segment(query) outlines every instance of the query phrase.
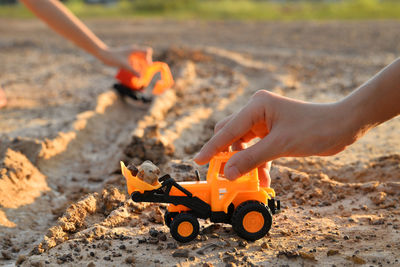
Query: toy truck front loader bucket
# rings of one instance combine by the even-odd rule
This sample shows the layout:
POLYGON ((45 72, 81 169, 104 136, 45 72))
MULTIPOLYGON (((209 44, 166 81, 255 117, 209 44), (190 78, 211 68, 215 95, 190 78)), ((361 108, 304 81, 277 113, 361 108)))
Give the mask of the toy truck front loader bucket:
POLYGON ((129 58, 130 64, 134 69, 140 73, 140 77, 135 76, 130 72, 124 69, 120 69, 116 76, 116 77, 123 85, 128 87, 134 90, 140 90, 149 85, 153 78, 156 73, 160 73, 160 79, 156 82, 152 92, 155 95, 160 95, 166 90, 172 87, 174 83, 173 77, 169 67, 166 63, 162 62, 155 62, 149 63, 147 62, 145 54, 140 52, 132 53, 129 58))
POLYGON ((153 185, 144 182, 135 176, 132 175, 130 171, 121 160, 120 165, 121 163, 121 168, 122 174, 125 178, 126 180, 128 193, 131 195, 133 192, 138 191, 142 193, 145 191, 150 191, 159 188, 161 185, 158 181, 157 184, 153 185))

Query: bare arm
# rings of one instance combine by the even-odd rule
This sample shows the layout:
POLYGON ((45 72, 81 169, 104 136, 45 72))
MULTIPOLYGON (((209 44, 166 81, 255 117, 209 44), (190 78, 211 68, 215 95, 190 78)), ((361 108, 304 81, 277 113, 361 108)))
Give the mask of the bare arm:
POLYGON ((400 114, 400 58, 384 69, 352 93, 338 102, 326 104, 320 104, 310 103, 284 97, 265 91, 258 91, 252 98, 246 106, 236 113, 224 119, 216 125, 216 133, 203 147, 194 160, 200 164, 205 164, 217 153, 226 149, 230 145, 238 147, 256 137, 262 138, 256 144, 237 153, 229 160, 224 169, 225 175, 230 179, 234 179, 256 167, 262 166, 265 162, 281 157, 323 155, 321 156, 333 155, 343 150, 362 136, 370 129, 400 114))
POLYGON ((134 72, 134 71, 128 62, 128 55, 135 51, 142 51, 148 54, 148 59, 151 61, 151 49, 145 48, 132 47, 115 49, 110 48, 103 42, 81 21, 63 5, 63 4, 56 0, 21 0, 32 12, 54 30, 67 39, 73 42, 78 46, 99 59, 108 65, 126 69, 134 72))

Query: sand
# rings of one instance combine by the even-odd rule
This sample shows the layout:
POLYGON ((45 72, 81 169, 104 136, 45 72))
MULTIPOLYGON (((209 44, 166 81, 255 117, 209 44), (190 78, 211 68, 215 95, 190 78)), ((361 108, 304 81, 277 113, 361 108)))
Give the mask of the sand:
POLYGON ((400 119, 396 118, 372 130, 361 140, 340 154, 330 157, 284 158, 274 161, 271 169, 272 185, 282 203, 283 212, 275 216, 269 235, 255 242, 248 242, 236 236, 230 226, 201 221, 201 235, 194 241, 184 244, 175 242, 162 220, 165 205, 135 203, 126 195, 125 182, 119 171, 119 160, 132 161, 138 164, 145 160, 155 161, 163 174, 168 173, 180 181, 196 179, 194 170, 199 168, 201 179, 205 178, 207 166, 197 166, 190 160, 212 134, 215 123, 245 104, 251 95, 259 89, 267 89, 280 94, 309 101, 326 102, 340 99, 395 58, 399 47, 398 22, 337 22, 315 23, 210 22, 154 20, 89 20, 88 24, 107 42, 114 45, 137 42, 154 46, 156 58, 169 63, 176 81, 175 87, 148 104, 123 100, 110 89, 115 71, 75 48, 36 21, 7 20, 0 23, 0 63, 0 81, 8 100, 8 106, 0 111, 0 266, 118 266, 122 265, 151 266, 352 266, 356 264, 371 266, 398 266, 400 251, 399 193, 400 189, 400 119))

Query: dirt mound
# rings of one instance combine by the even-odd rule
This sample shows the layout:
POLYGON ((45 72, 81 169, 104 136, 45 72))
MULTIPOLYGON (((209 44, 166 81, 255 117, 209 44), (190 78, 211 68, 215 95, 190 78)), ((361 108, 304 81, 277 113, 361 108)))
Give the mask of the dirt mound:
POLYGON ((11 149, 7 149, 4 156, 1 160, 0 165, 0 206, 6 208, 16 208, 31 203, 44 192, 50 190, 47 184, 46 178, 28 159, 24 154, 15 151, 11 149))
POLYGON ((137 136, 133 136, 130 144, 124 149, 124 153, 134 164, 138 165, 145 160, 149 160, 158 165, 167 162, 168 158, 173 156, 174 150, 174 146, 165 142, 161 137, 157 125, 152 125, 145 128, 144 133, 142 137, 137 136))
POLYGON ((158 206, 146 204, 140 204, 134 203, 130 200, 126 201, 125 193, 121 193, 117 188, 110 188, 102 190, 101 194, 96 193, 90 194, 67 208, 65 213, 57 221, 57 225, 50 228, 42 241, 32 252, 34 254, 40 254, 70 239, 86 240, 85 242, 107 238, 116 238, 112 228, 124 226, 134 226, 146 224, 150 222, 163 223, 163 219, 158 206))

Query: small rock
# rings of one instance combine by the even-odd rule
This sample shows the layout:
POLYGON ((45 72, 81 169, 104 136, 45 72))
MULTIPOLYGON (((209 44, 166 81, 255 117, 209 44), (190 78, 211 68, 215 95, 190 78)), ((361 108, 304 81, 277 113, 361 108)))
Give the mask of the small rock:
POLYGON ((316 261, 315 256, 315 255, 311 253, 302 252, 299 253, 301 257, 302 258, 304 259, 316 261))
POLYGON ((164 233, 159 234, 159 237, 158 237, 160 241, 166 241, 167 239, 167 235, 164 233))
POLYGON ((158 238, 154 237, 150 237, 147 241, 147 243, 152 244, 158 244, 159 240, 158 238))
POLYGON ((11 253, 8 251, 4 250, 1 252, 3 259, 8 260, 10 260, 12 257, 11 253))
POLYGON ((26 261, 27 257, 24 255, 20 255, 17 260, 16 263, 16 265, 20 265, 24 262, 26 261))
POLYGON ((200 233, 202 235, 211 234, 213 233, 221 227, 221 226, 217 224, 214 224, 210 225, 201 230, 200 233))
POLYGON ((136 263, 135 262, 135 258, 133 256, 129 256, 125 259, 125 263, 130 264, 136 263))
POLYGON ((371 197, 372 202, 376 205, 378 205, 384 202, 385 202, 386 198, 387 198, 387 194, 384 192, 378 192, 371 197))
POLYGON ((149 231, 150 236, 153 237, 157 237, 159 234, 159 232, 153 228, 152 227, 149 231))
POLYGON ((92 262, 91 262, 86 266, 89 267, 96 267, 96 265, 92 262))
POLYGON ((138 240, 139 245, 140 244, 142 244, 147 242, 147 239, 144 237, 140 238, 138 240))
POLYGON ((189 256, 189 250, 187 249, 179 249, 175 251, 174 251, 172 255, 173 257, 177 257, 188 258, 189 256))
POLYGON ((229 254, 223 258, 223 261, 226 263, 235 263, 239 260, 233 255, 229 254))
POLYGON ((347 235, 345 235, 343 236, 344 240, 349 240, 349 236, 347 235))
POLYGON ((243 248, 247 248, 248 246, 248 245, 247 241, 241 240, 238 242, 238 246, 243 248))
POLYGON ((358 256, 354 255, 352 257, 348 257, 346 258, 356 264, 365 264, 366 262, 366 261, 358 256))
POLYGON ((327 252, 327 256, 331 256, 339 254, 339 250, 331 249, 328 251, 327 252))
POLYGON ((178 247, 176 242, 169 242, 171 243, 167 243, 167 249, 176 249, 178 247))
POLYGON ((268 243, 267 242, 263 242, 260 247, 263 249, 269 249, 270 247, 268 243))
POLYGON ((296 251, 291 251, 285 250, 283 251, 279 251, 277 255, 277 257, 284 256, 285 256, 290 259, 292 258, 296 258, 300 256, 300 253, 296 251))
POLYGON ((219 238, 219 235, 216 233, 212 233, 211 236, 211 238, 219 238))
POLYGON ((124 250, 126 249, 126 246, 123 244, 119 246, 119 249, 124 250))
POLYGON ((112 259, 108 256, 106 256, 102 258, 105 259, 103 260, 109 261, 112 259))
POLYGON ((32 267, 43 267, 44 266, 44 262, 42 261, 32 261, 31 264, 32 267))

